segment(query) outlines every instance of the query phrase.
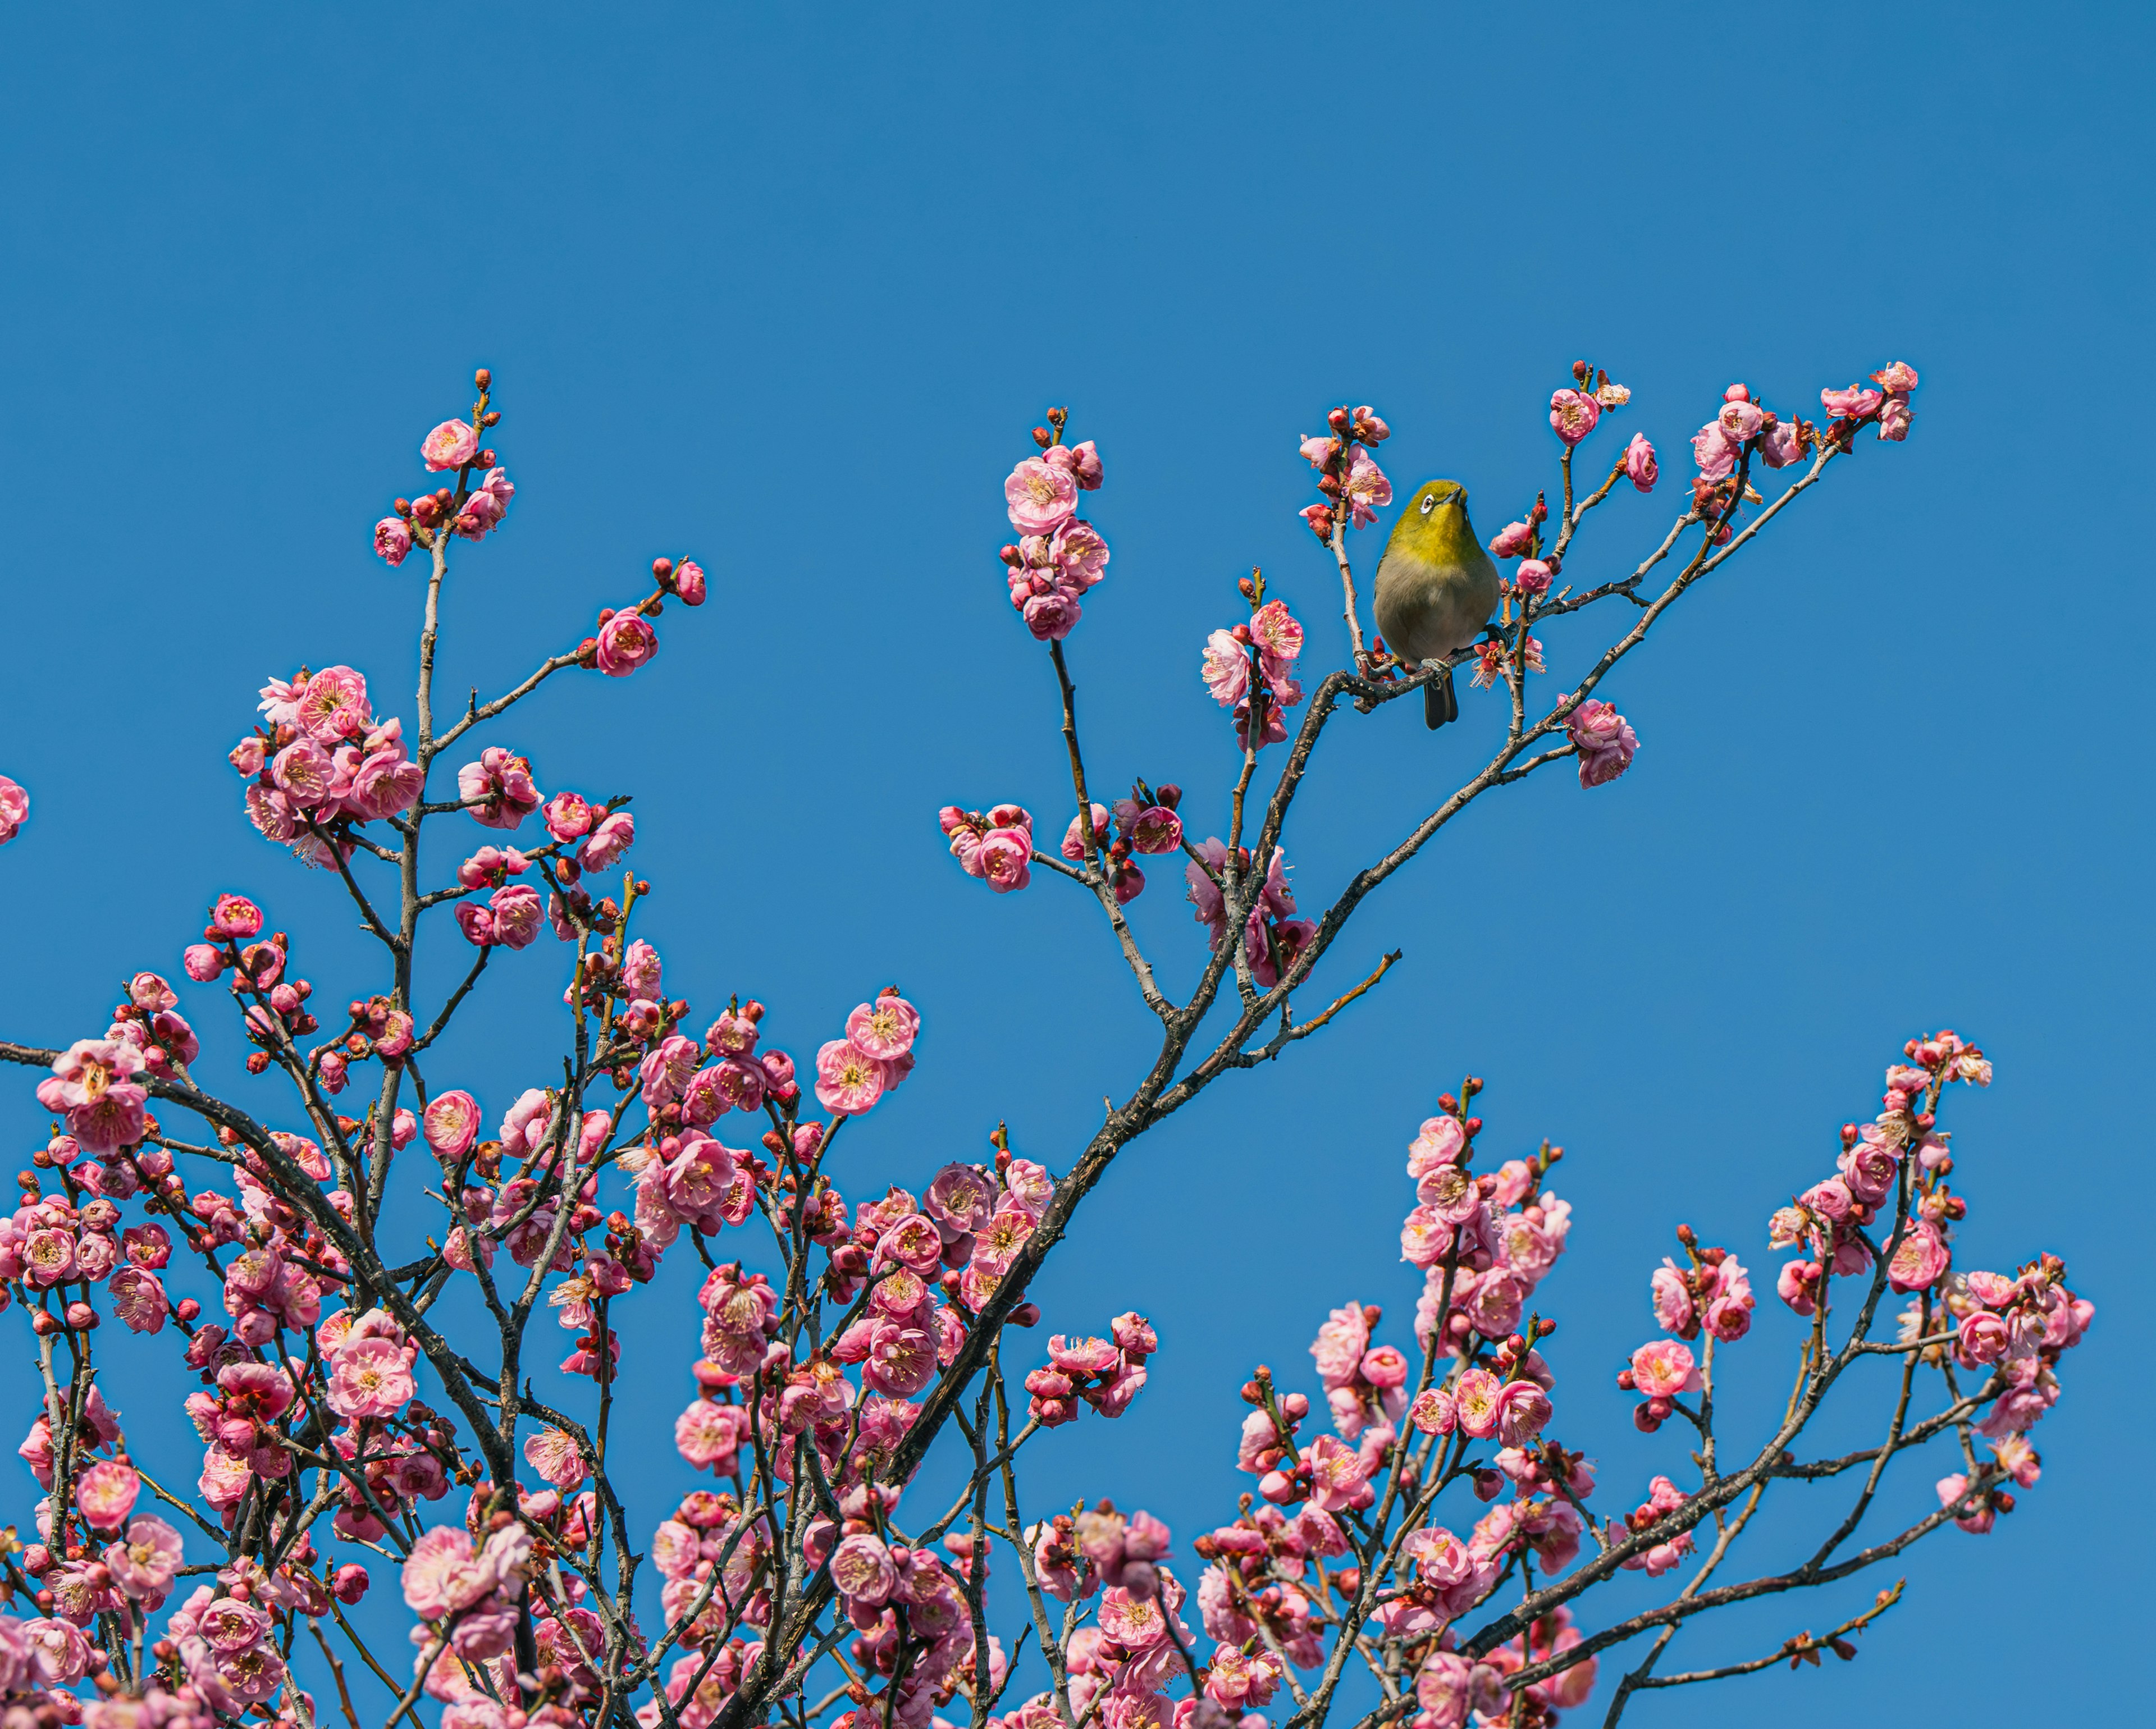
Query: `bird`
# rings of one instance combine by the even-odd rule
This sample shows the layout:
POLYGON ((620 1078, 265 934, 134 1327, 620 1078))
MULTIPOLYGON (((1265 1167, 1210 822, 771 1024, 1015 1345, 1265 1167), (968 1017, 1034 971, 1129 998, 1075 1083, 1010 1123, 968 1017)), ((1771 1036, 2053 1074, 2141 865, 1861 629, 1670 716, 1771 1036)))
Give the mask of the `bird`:
MULTIPOLYGON (((1472 643, 1482 631, 1500 598, 1501 581, 1497 567, 1477 540, 1468 516, 1466 489, 1455 480, 1434 480, 1421 485, 1393 528, 1376 573, 1373 613, 1385 642, 1396 654, 1410 662, 1440 660, 1472 643)), ((1449 664, 1424 688, 1425 723, 1433 731, 1457 718, 1459 711, 1449 664)))

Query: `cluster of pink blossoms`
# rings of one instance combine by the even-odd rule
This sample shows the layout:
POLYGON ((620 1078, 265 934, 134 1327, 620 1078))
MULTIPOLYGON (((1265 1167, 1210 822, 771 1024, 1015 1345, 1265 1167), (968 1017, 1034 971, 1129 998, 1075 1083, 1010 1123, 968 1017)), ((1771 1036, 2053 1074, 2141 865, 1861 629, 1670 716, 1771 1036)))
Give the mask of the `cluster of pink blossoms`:
MULTIPOLYGON (((1269 989, 1317 935, 1315 922, 1296 916, 1296 905, 1287 880, 1285 850, 1276 847, 1267 864, 1264 880, 1244 925, 1244 952, 1255 981, 1269 989)), ((1224 877, 1229 861, 1228 848, 1215 836, 1195 846, 1196 856, 1186 865, 1187 897, 1195 908, 1194 918, 1207 927, 1209 946, 1216 952, 1227 937, 1224 877)), ((1249 849, 1240 849, 1235 860, 1239 872, 1246 879, 1255 865, 1249 849)))
MULTIPOLYGON (((1603 413, 1625 407, 1632 397, 1629 387, 1610 382, 1606 373, 1583 361, 1573 363, 1573 386, 1556 390, 1550 398, 1549 423, 1565 449, 1568 463, 1573 451, 1597 428, 1603 413)), ((1507 604, 1538 600, 1548 592, 1562 566, 1555 551, 1545 560, 1540 529, 1549 516, 1545 497, 1540 493, 1526 518, 1511 523, 1489 542, 1490 550, 1497 558, 1521 560, 1504 588, 1507 604)), ((1651 493, 1660 474, 1654 447, 1643 434, 1635 434, 1620 459, 1611 485, 1620 473, 1640 493, 1651 493)))
POLYGON ((939 813, 939 825, 948 841, 950 852, 967 874, 986 881, 992 890, 1001 895, 1028 887, 1034 851, 1032 814, 1016 804, 998 804, 984 813, 947 805, 939 813))
MULTIPOLYGON (((939 1706, 949 1704, 961 1682, 972 1682, 978 1655, 964 1590, 977 1566, 985 1578, 986 1556, 974 1557, 971 1536, 954 1534, 944 1539, 950 1561, 927 1548, 886 1540, 882 1527, 896 1500, 889 1491, 865 1487, 851 1490, 839 1504, 844 1520, 834 1529, 826 1519, 813 1545, 820 1558, 828 1557, 829 1577, 855 1632, 849 1649, 859 1673, 886 1681, 886 1691, 872 1701, 863 1689, 863 1709, 837 1718, 834 1726, 852 1723, 862 1729, 888 1720, 927 1729, 939 1706)), ((983 1693, 1000 1688, 1008 1665, 1000 1642, 990 1637, 983 1693)))
POLYGON ((1304 644, 1304 631, 1281 600, 1260 603, 1262 591, 1255 578, 1245 578, 1241 585, 1254 609, 1248 623, 1211 633, 1200 670, 1209 692, 1221 706, 1232 708, 1238 743, 1247 751, 1286 739, 1285 712, 1301 702, 1304 692, 1293 671, 1304 644), (1264 711, 1254 741, 1250 721, 1254 703, 1264 711))
MULTIPOLYGON (((136 1509, 146 1486, 94 1380, 19 1449, 48 1491, 15 1583, 42 1618, 0 1620, 0 1678, 12 1729, 209 1729, 246 1714, 305 1729, 324 1715, 285 1666, 300 1622, 361 1599, 369 1576, 316 1550, 309 1528, 399 1555, 416 1680, 452 1729, 585 1729, 655 1683, 641 1729, 707 1729, 779 1639, 788 1659, 852 1633, 839 1729, 930 1728, 960 1695, 1002 1729, 1263 1729, 1262 1709, 1349 1641, 1383 1665, 1394 1716, 1414 1729, 1547 1726, 1594 1688, 1594 1660, 1510 1686, 1583 1647, 1567 1608, 1470 1630, 1510 1580, 1534 1591, 1574 1567, 1587 1537, 1653 1577, 1680 1563, 1703 1505, 1661 1475, 1623 1518, 1589 1516, 1594 1471, 1556 1439, 1549 1322, 1528 1305, 1566 1244, 1571 1210, 1543 1186, 1559 1149, 1474 1173, 1473 1080, 1410 1147, 1403 1257, 1423 1271, 1411 1351, 1379 1342, 1375 1305, 1336 1308, 1311 1347, 1331 1432, 1306 1434, 1315 1400, 1255 1372, 1236 1463, 1256 1481, 1236 1518, 1196 1540, 1200 1658, 1165 1526, 1104 1501, 1039 1522, 951 1531, 957 1510, 909 1537, 896 1521, 943 1370, 983 1352, 986 1311, 1038 1325, 1024 1292, 1058 1187, 997 1131, 993 1162, 946 1164, 921 1190, 848 1204, 824 1168, 836 1134, 910 1073, 921 1016, 893 988, 857 1006, 814 1063, 812 1121, 790 1056, 767 1044, 763 1005, 735 998, 697 1040, 653 946, 628 931, 649 884, 593 893, 636 836, 623 802, 541 792, 529 760, 497 744, 459 772, 458 804, 505 844, 480 845, 417 911, 446 906, 479 955, 533 945, 543 921, 578 955, 565 996, 590 1059, 562 1085, 520 1092, 495 1127, 472 1091, 423 1083, 413 1059, 429 1045, 403 996, 357 998, 326 1044, 283 936, 243 896, 220 896, 185 975, 229 986, 261 1074, 274 1062, 296 1084, 313 1134, 218 1128, 205 1167, 226 1189, 186 1187, 147 1104, 184 1102, 198 1043, 164 977, 136 974, 105 1035, 60 1053, 39 1096, 63 1120, 0 1229, 0 1295, 84 1362, 103 1306, 137 1332, 172 1331, 201 1383, 185 1407, 204 1447, 196 1490, 234 1559, 146 1637, 185 1568, 180 1531, 136 1509), (672 1663, 635 1674, 654 1645, 588 1582, 617 1525, 603 1460, 623 1345, 609 1319, 686 1234, 705 1266, 695 1398, 675 1422, 680 1456, 722 1480, 683 1497, 651 1537, 672 1663), (527 1405, 520 1483, 508 1443, 475 1456, 418 1393, 426 1353, 469 1419, 456 1359, 417 1317, 503 1249, 576 1338, 562 1371, 596 1383, 598 1426, 527 1405), (1016 1537, 1028 1583, 1069 1607, 1056 1687, 995 1716, 1015 1658, 973 1626, 989 1534, 1016 1537), (447 1214, 441 1248, 393 1274, 371 1265, 383 1193, 367 1167, 420 1142, 429 1195, 447 1214), (774 1230, 789 1273, 776 1282, 710 1239, 762 1221, 774 1230), (223 1315, 165 1290, 181 1244, 214 1270, 223 1315), (357 1120, 334 1114, 354 1065, 379 1060, 384 1095, 357 1120), (1465 1535, 1429 1516, 1455 1480, 1480 1504, 1465 1535), (841 1617, 826 1629, 793 1587, 803 1559, 841 1617), (423 1507, 459 1491, 463 1517, 422 1530, 423 1507), (714 1132, 737 1110, 758 1130, 730 1147, 714 1132), (609 1213, 599 1183, 618 1165, 631 1188, 609 1213), (547 832, 528 851, 506 842, 535 816, 547 832), (165 1219, 122 1226, 130 1200, 165 1219)), ((2041 1473, 2025 1434, 2058 1395, 2056 1365, 2093 1316, 2049 1256, 2010 1276, 1955 1270, 1945 1143, 1930 1120, 1938 1085, 1988 1077, 1988 1064, 1948 1034, 1911 1044, 1877 1124, 1846 1131, 1838 1171, 1775 1216, 1784 1301, 1823 1325, 1835 1276, 1869 1270, 1912 1295, 1902 1341, 1917 1359, 1981 1375, 1994 1461, 1940 1481, 1938 1519, 1983 1531, 2041 1473)), ((398 830, 437 813, 350 667, 272 686, 279 710, 252 743, 256 786, 308 831, 313 863, 367 863, 367 786, 411 784, 398 830)), ((1143 890, 1137 856, 1189 851, 1189 896, 1219 952, 1232 893, 1252 892, 1237 968, 1270 988, 1311 945, 1279 847, 1186 846, 1174 786, 1089 804, 1081 788, 1060 858, 1122 904, 1143 890)), ((1060 641, 1106 555, 1074 509, 1100 471, 1090 446, 1063 447, 1061 415, 1011 487, 1013 599, 1036 635, 1060 641)), ((1656 1338, 1620 1373, 1651 1430, 1712 1379, 1715 1347, 1748 1337, 1757 1305, 1743 1265, 1681 1230, 1686 1256, 1652 1275, 1656 1338)), ((1253 574, 1248 624, 1213 635, 1204 675, 1250 752, 1282 736, 1304 631, 1253 574)), ((1159 1342, 1134 1311, 1097 1337, 1050 1336, 1018 1436, 1130 1408, 1159 1342)), ((492 461, 480 408, 429 435, 426 459, 459 485, 398 515, 408 546, 490 532, 511 494, 492 461)), ((1343 410, 1305 452, 1321 475, 1320 534, 1368 521, 1391 490, 1368 451, 1387 432, 1369 410, 1343 410)), ((1024 808, 941 813, 953 856, 999 893, 1024 886, 1039 854, 1024 808)), ((579 664, 617 677, 649 659, 663 599, 702 600, 702 572, 657 560, 658 591, 541 672, 579 664)), ((1624 772, 1637 740, 1609 704, 1583 700, 1565 718, 1585 786, 1624 772)), ((1581 367, 1550 413, 1568 454, 1630 393, 1581 367)), ((1538 500, 1507 589, 1527 668, 1540 661, 1524 627, 1558 573, 1540 553, 1538 500)), ((1914 373, 1892 367, 1843 404, 1830 440, 1869 417, 1901 437, 1914 373)), ((1722 418, 1742 460, 1776 428, 1734 393, 1722 418)), ((1611 475, 1654 486, 1653 447, 1635 438, 1611 475)))
MULTIPOLYGON (((1144 891, 1147 878, 1132 855, 1174 852, 1183 845, 1183 827, 1176 809, 1182 797, 1180 788, 1168 784, 1152 791, 1142 782, 1111 808, 1092 803, 1086 822, 1074 815, 1059 846, 1060 856, 1082 868, 1091 849, 1101 857, 1116 902, 1126 905, 1144 891)), ((1021 806, 1001 803, 983 813, 947 805, 937 813, 952 854, 968 875, 985 880, 994 893, 1009 893, 1029 885, 1034 851, 1032 815, 1021 806)))
POLYGON ((1090 1337, 1072 1340, 1055 1334, 1048 1340, 1049 1365, 1029 1372, 1023 1383, 1030 1398, 1029 1415, 1044 1427, 1055 1427, 1075 1419, 1081 1402, 1109 1419, 1122 1415, 1147 1380, 1147 1359, 1158 1350, 1158 1337, 1144 1317, 1132 1311, 1112 1319, 1109 1339, 1090 1337))
POLYGON ((1356 408, 1336 407, 1327 416, 1329 434, 1303 438, 1298 449, 1318 475, 1317 485, 1327 502, 1309 505, 1299 513, 1322 541, 1330 542, 1344 518, 1359 528, 1374 522, 1376 511, 1392 503, 1393 488, 1370 452, 1389 436, 1389 427, 1368 405, 1356 408))
POLYGON ((500 423, 501 413, 486 407, 491 382, 490 372, 481 368, 475 380, 481 396, 470 420, 450 420, 435 426, 421 442, 420 455, 429 473, 455 472, 458 486, 440 488, 414 500, 396 499, 393 515, 377 522, 373 533, 374 552, 393 567, 401 564, 415 542, 431 549, 445 533, 475 541, 499 528, 516 490, 491 449, 480 447, 484 433, 500 423), (470 477, 475 467, 486 471, 475 485, 470 477))
POLYGON ((1591 698, 1582 701, 1568 721, 1567 734, 1578 750, 1579 782, 1584 788, 1604 784, 1622 775, 1630 764, 1639 744, 1633 728, 1609 702, 1591 698))
MULTIPOLYGON (((1106 1501, 1028 1527, 1024 1532, 1041 1591, 1076 1612, 1098 1593, 1091 1624, 1078 1628, 1068 1642, 1065 1658, 1071 1711, 1122 1729, 1189 1729, 1189 1726, 1261 1725, 1265 1720, 1249 1713, 1270 1701, 1285 1674, 1285 1664, 1271 1653, 1224 1642, 1200 1673, 1201 1690, 1195 1697, 1173 1701, 1165 1690, 1188 1672, 1194 1630, 1181 1619, 1188 1591, 1166 1562, 1173 1542, 1168 1526, 1142 1510, 1126 1516, 1106 1501)), ((1054 1694, 1044 1691, 994 1721, 1003 1729, 1050 1729, 1060 1721, 1054 1694)))
POLYGON ((228 753, 234 767, 249 782, 244 804, 250 821, 267 839, 291 846, 297 855, 311 864, 330 866, 351 854, 352 843, 329 831, 339 822, 359 823, 398 816, 418 800, 424 773, 406 754, 400 720, 377 721, 372 714, 363 675, 348 666, 333 665, 311 673, 303 666, 291 680, 273 678, 260 690, 263 724, 228 753))
POLYGON ((423 1532, 403 1564, 401 1585, 407 1604, 429 1627, 430 1642, 439 1641, 464 1660, 499 1658, 511 1649, 534 1545, 531 1533, 505 1511, 499 1524, 476 1546, 469 1530, 451 1526, 436 1526, 423 1532))
POLYGON ((1010 601, 1036 640, 1058 642, 1067 637, 1082 615, 1082 597, 1103 577, 1110 551, 1096 529, 1076 516, 1080 491, 1097 489, 1102 482, 1101 461, 1091 440, 1071 447, 1062 443, 1066 418, 1065 410, 1050 409, 1048 426, 1034 428, 1033 439, 1043 454, 1019 461, 1006 480, 1004 489, 1009 518, 1021 539, 1002 547, 998 555, 1006 569, 1010 601))
MULTIPOLYGON (((1462 1466, 1482 1501, 1514 1491, 1481 1518, 1466 1540, 1435 1524, 1409 1531, 1400 1545, 1400 1587, 1375 1612, 1386 1637, 1414 1641, 1422 1649, 1419 1698, 1423 1726, 1457 1725, 1502 1696, 1502 1676, 1519 1664, 1495 1653, 1476 1665, 1452 1653, 1450 1624, 1490 1597, 1516 1555, 1553 1574, 1577 1558, 1584 1524, 1573 1503, 1594 1492, 1594 1475, 1583 1460, 1540 1439, 1553 1415, 1553 1375, 1534 1345, 1554 1323, 1524 1321, 1524 1302, 1565 1248, 1570 1208, 1540 1187, 1558 1148, 1476 1175, 1467 1169, 1481 1121, 1448 1094, 1409 1150, 1418 1200, 1403 1227, 1404 1258, 1426 1271, 1414 1332, 1424 1360, 1451 1359, 1454 1373, 1414 1392, 1415 1365, 1402 1350, 1373 1339, 1381 1310, 1354 1302, 1332 1311, 1311 1348, 1336 1433, 1306 1439, 1298 1434, 1312 1406, 1303 1393, 1280 1391, 1263 1367, 1242 1391, 1252 1409, 1243 1426, 1236 1463, 1257 1477, 1263 1505, 1199 1541, 1199 1552, 1212 1562, 1197 1593, 1209 1636, 1250 1649, 1259 1634, 1299 1667, 1322 1662, 1331 1606, 1312 1565, 1352 1549, 1338 1521, 1367 1518, 1396 1468, 1404 1494, 1418 1487, 1429 1447, 1455 1437, 1498 1444, 1491 1464, 1462 1466)), ((1553 1708, 1580 1701, 1593 1686, 1592 1660, 1538 1688, 1534 1696, 1553 1708)), ((1563 1616, 1537 1635, 1559 1650, 1578 1642, 1563 1616)))

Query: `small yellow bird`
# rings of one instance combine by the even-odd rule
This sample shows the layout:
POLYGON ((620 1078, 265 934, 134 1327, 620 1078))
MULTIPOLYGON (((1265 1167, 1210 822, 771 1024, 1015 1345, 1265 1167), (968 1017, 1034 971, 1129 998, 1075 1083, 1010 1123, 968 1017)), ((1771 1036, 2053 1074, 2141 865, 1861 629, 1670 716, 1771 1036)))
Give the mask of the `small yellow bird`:
MULTIPOLYGON (((1376 573, 1373 599, 1375 621, 1389 649, 1409 661, 1440 660, 1472 643, 1481 634, 1500 598, 1501 581, 1497 567, 1477 540, 1468 518, 1466 489, 1455 481, 1437 480, 1423 485, 1394 526, 1376 573)), ((1425 722, 1434 731, 1459 716, 1450 667, 1424 687, 1425 722)))

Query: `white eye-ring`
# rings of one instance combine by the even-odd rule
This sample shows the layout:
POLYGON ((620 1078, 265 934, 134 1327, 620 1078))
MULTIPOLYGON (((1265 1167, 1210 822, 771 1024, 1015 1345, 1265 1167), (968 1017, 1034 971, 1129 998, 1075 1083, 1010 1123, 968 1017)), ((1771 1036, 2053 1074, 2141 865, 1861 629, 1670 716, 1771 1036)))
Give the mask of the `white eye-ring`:
POLYGON ((1430 514, 1439 501, 1438 495, 1434 492, 1424 496, 1419 507, 1421 513, 1426 516, 1430 514))

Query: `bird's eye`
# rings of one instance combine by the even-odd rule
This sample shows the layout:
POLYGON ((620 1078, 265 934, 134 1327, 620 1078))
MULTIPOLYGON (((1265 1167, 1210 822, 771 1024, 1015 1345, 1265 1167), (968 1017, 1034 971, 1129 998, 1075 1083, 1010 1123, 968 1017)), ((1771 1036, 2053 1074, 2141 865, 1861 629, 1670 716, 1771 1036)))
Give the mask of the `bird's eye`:
POLYGON ((1421 513, 1426 516, 1431 512, 1439 500, 1436 494, 1432 493, 1424 495, 1420 505, 1421 513))

